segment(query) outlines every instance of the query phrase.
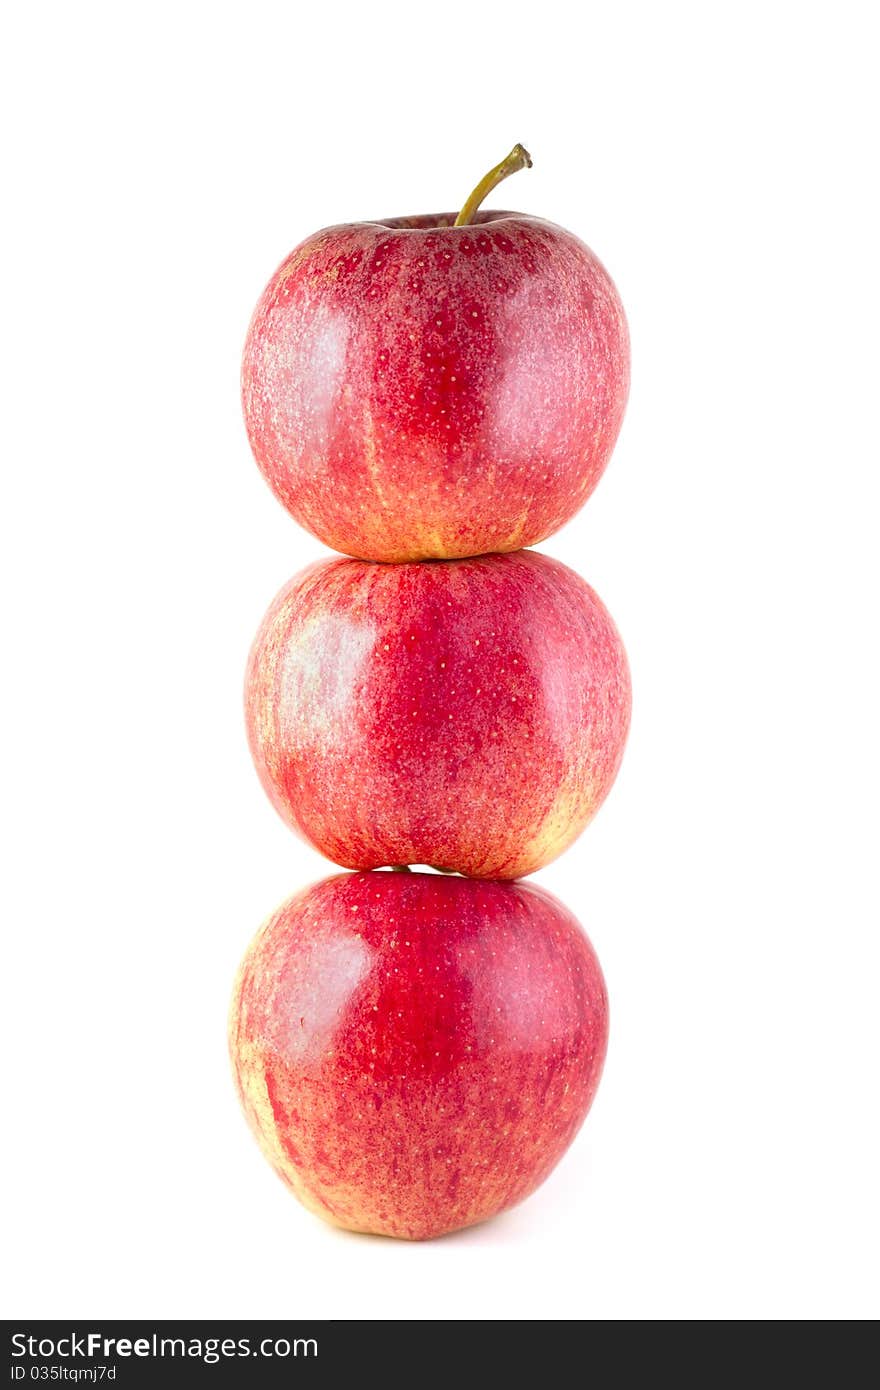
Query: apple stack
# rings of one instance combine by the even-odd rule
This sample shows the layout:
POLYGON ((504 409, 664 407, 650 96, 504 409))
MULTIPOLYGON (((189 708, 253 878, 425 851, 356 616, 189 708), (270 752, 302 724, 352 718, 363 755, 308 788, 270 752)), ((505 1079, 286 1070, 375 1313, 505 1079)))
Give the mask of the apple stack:
POLYGON ((630 683, 621 637, 596 593, 568 567, 528 549, 569 520, 593 490, 615 444, 628 392, 629 354, 625 318, 613 281, 590 250, 566 230, 535 217, 477 210, 492 186, 531 161, 519 145, 480 184, 460 212, 336 226, 309 237, 282 263, 259 300, 244 347, 243 402, 250 444, 269 485, 297 520, 346 558, 330 558, 293 577, 272 603, 250 653, 246 683, 247 728, 258 773, 277 811, 307 841, 348 871, 291 897, 264 925, 241 964, 231 1013, 230 1044, 240 1101, 270 1163, 307 1207, 347 1228, 421 1240, 480 1221, 526 1197, 545 1178, 575 1136, 598 1086, 607 1041, 607 1000, 599 963, 579 923, 551 894, 518 881, 557 857, 590 821, 616 776, 630 719, 630 683))

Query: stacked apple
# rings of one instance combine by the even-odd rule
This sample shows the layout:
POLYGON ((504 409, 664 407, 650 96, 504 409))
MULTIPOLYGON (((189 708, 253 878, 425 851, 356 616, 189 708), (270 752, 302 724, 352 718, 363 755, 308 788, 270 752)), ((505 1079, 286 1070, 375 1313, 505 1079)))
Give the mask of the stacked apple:
POLYGON ((230 1044, 241 1102, 268 1159, 305 1205, 344 1228, 424 1239, 481 1221, 529 1194, 560 1159, 587 1113, 599 1081, 607 1042, 607 1000, 599 962, 576 919, 546 891, 515 881, 560 855, 592 818, 616 776, 629 723, 631 686, 621 637, 596 593, 568 567, 524 548, 547 537, 582 506, 607 463, 621 424, 629 383, 628 331, 615 287, 598 259, 573 235, 540 218, 477 209, 494 184, 531 161, 519 146, 481 182, 460 213, 335 226, 306 239, 282 264, 261 296, 248 333, 243 366, 243 406, 253 453, 275 493, 299 522, 347 557, 315 564, 290 581, 271 604, 250 654, 245 691, 249 741, 262 782, 284 820, 330 859, 350 870, 291 897, 265 924, 242 961, 232 1006, 230 1044))

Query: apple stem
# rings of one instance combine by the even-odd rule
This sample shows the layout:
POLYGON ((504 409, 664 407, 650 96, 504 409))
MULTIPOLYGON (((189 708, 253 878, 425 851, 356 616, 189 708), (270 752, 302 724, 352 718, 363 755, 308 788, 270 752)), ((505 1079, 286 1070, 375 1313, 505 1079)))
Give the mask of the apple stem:
POLYGON ((410 873, 411 871, 410 866, 406 864, 397 864, 389 866, 391 871, 397 873, 410 873))
POLYGON ((483 201, 494 188, 510 175, 524 168, 532 167, 532 158, 522 144, 517 143, 506 157, 502 161, 486 174, 474 189, 463 206, 454 224, 456 228, 470 224, 483 201))

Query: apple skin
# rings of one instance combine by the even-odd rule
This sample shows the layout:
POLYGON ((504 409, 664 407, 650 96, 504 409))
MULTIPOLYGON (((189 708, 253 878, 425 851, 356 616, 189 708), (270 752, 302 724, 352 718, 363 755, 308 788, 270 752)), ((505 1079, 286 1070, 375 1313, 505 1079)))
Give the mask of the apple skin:
POLYGON ((618 436, 629 388, 629 339, 616 286, 594 254, 572 234, 545 220, 513 212, 479 212, 473 225, 453 229, 454 213, 334 226, 307 238, 279 267, 258 302, 245 342, 241 395, 249 440, 259 466, 278 498, 299 522, 332 548, 359 558, 396 562, 510 551, 542 541, 574 515, 598 483, 618 436))
POLYGON ((589 821, 608 792, 620 764, 630 717, 630 678, 623 644, 610 616, 593 590, 573 571, 546 556, 526 551, 464 560, 387 565, 338 558, 314 565, 293 578, 274 600, 256 637, 248 662, 245 697, 248 738, 261 781, 282 818, 330 859, 349 869, 369 869, 398 864, 427 864, 473 877, 514 879, 530 873, 562 853, 589 821))
POLYGON ((581 927, 559 900, 532 885, 478 882, 429 874, 375 873, 336 876, 291 897, 265 924, 248 950, 238 975, 230 1016, 230 1049, 236 1083, 246 1116, 272 1166, 308 1209, 347 1229, 424 1240, 483 1221, 526 1197, 543 1181, 567 1149, 588 1112, 599 1082, 607 1046, 608 1000, 598 959, 581 927))

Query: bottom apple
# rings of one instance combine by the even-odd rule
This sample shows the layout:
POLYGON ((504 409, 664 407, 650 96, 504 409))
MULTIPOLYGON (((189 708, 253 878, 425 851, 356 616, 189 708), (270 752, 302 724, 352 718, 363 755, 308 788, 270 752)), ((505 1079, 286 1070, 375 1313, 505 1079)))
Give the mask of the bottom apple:
POLYGON ((521 883, 481 881, 423 873, 374 871, 334 876, 289 899, 263 926, 242 961, 230 1015, 230 1050, 242 1106, 270 1163, 306 1207, 341 1227, 411 1239, 427 1239, 483 1221, 526 1197, 545 1179, 572 1141, 594 1098, 605 1056, 608 1026, 607 996, 599 963, 582 928, 562 904, 542 889, 521 883))

